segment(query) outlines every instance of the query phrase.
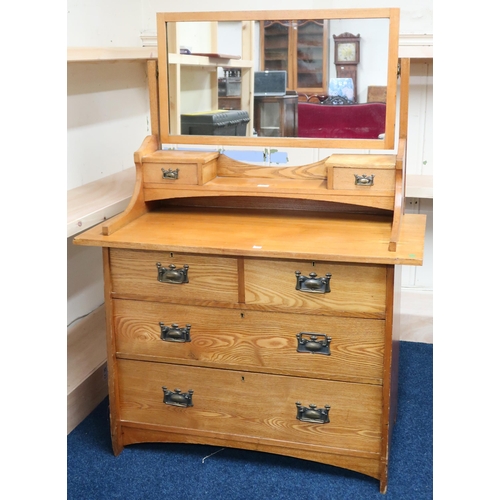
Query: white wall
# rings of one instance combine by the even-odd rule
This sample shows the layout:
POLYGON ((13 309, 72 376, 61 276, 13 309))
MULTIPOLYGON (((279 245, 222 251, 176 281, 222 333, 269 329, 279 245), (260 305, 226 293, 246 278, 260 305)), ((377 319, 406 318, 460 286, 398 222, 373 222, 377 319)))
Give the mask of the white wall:
POLYGON ((149 108, 146 68, 144 62, 113 62, 111 63, 75 63, 67 65, 67 137, 68 157, 67 188, 72 189, 133 166, 133 152, 141 145, 141 139, 150 133, 149 108))
MULTIPOLYGON (((101 47, 142 46, 139 36, 144 26, 143 11, 150 2, 146 1, 122 0, 67 0, 67 47, 101 47)), ((162 2, 166 4, 172 2, 162 2)), ((152 16, 148 15, 148 19, 152 16)))
MULTIPOLYGON (((203 3, 203 10, 210 11, 241 10, 294 10, 329 9, 397 7, 401 8, 400 21, 401 33, 410 34, 433 34, 433 4, 432 0, 385 0, 374 1, 370 0, 279 0, 272 1, 266 0, 253 0, 249 6, 229 0, 214 0, 210 2, 203 3)), ((143 31, 156 33, 156 25, 155 12, 191 12, 201 10, 199 0, 184 0, 180 2, 174 2, 162 0, 143 1, 143 31)), ((119 2, 124 5, 130 2, 119 2)), ((76 0, 68 0, 69 4, 76 0)))

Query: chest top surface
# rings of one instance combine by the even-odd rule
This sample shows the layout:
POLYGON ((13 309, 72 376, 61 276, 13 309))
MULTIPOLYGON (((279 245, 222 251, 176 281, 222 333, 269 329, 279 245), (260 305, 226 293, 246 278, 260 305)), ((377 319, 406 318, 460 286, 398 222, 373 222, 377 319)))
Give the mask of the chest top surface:
POLYGON ((343 262, 421 265, 423 258, 423 245, 425 229, 425 216, 407 214, 403 218, 398 247, 395 252, 389 251, 387 243, 390 237, 392 219, 386 217, 348 214, 334 216, 318 212, 301 212, 254 210, 232 210, 212 208, 186 208, 176 207, 148 212, 109 236, 103 235, 100 225, 75 238, 75 243, 82 245, 225 255, 277 258, 310 258, 343 262))

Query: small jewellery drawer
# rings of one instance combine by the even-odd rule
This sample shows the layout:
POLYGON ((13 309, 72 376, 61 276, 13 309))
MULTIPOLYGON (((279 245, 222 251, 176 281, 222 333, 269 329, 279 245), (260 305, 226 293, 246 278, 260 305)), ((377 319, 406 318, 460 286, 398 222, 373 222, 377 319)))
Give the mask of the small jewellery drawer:
POLYGON ((353 190, 361 192, 394 192, 395 186, 395 170, 372 169, 368 168, 346 168, 334 167, 330 173, 332 177, 331 182, 331 189, 340 190, 353 190))
POLYGON ((117 368, 119 383, 120 418, 124 421, 153 425, 168 431, 186 432, 199 437, 235 435, 248 442, 275 444, 281 441, 308 446, 311 451, 316 447, 324 449, 365 452, 367 456, 380 454, 382 398, 382 387, 377 385, 358 384, 229 370, 225 370, 120 359, 117 368))
POLYGON ((144 188, 152 187, 156 188, 167 187, 171 187, 177 185, 202 185, 216 177, 217 173, 217 161, 218 153, 206 153, 184 152, 188 155, 179 155, 174 151, 160 151, 143 158, 143 164, 144 188))
POLYGON ((379 320, 264 312, 260 311, 191 306, 165 303, 118 300, 113 301, 114 309, 116 340, 116 351, 120 357, 134 356, 138 358, 237 369, 244 369, 291 374, 298 376, 342 380, 378 384, 382 383, 385 320, 379 320))
POLYGON ((313 314, 317 312, 327 313, 371 314, 375 317, 383 317, 385 313, 386 289, 386 267, 381 265, 345 264, 323 262, 253 259, 249 258, 245 260, 245 303, 275 308, 282 308, 291 312, 313 314))
POLYGON ((196 164, 159 164, 145 163, 143 167, 144 169, 144 184, 146 188, 151 186, 158 187, 160 185, 170 187, 174 185, 202 185, 216 177, 216 165, 213 161, 210 165, 201 166, 196 164))
POLYGON ((220 302, 238 302, 238 272, 236 259, 227 257, 214 257, 166 252, 119 249, 111 248, 110 254, 112 291, 117 294, 139 297, 146 299, 189 300, 193 299, 220 302))

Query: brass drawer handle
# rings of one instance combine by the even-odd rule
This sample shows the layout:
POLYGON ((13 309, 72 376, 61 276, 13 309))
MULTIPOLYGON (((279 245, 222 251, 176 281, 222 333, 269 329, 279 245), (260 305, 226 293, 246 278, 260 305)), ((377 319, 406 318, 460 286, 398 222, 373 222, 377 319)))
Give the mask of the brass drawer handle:
POLYGON ((303 292, 314 293, 322 293, 320 294, 330 293, 330 285, 331 273, 326 273, 325 278, 317 277, 317 274, 313 272, 309 274, 309 277, 302 276, 300 271, 295 271, 296 279, 296 289, 303 292))
POLYGON ((304 353, 314 353, 326 355, 330 355, 330 343, 332 338, 322 334, 303 332, 296 335, 298 344, 297 345, 297 352, 304 353), (305 339, 305 336, 310 337, 305 339), (322 339, 324 340, 318 340, 318 338, 322 339))
POLYGON ((166 179, 177 180, 179 177, 179 170, 178 168, 174 170, 170 168, 167 170, 166 170, 163 168, 161 168, 162 172, 162 179, 166 179))
POLYGON ((184 265, 182 269, 176 269, 176 266, 174 264, 170 264, 167 268, 162 266, 160 262, 156 264, 158 271, 158 281, 165 283, 178 284, 189 283, 188 276, 189 265, 184 265))
POLYGON ((181 389, 174 389, 174 391, 169 391, 166 387, 162 387, 164 395, 163 402, 168 405, 184 407, 193 407, 192 397, 194 392, 193 390, 189 390, 185 393, 181 393, 181 389))
POLYGON ((296 418, 301 421, 305 422, 323 424, 330 422, 328 415, 331 407, 327 405, 323 408, 317 408, 317 406, 313 404, 310 404, 309 407, 302 406, 300 402, 297 402, 296 405, 297 409, 297 413, 296 418))
POLYGON ((191 342, 190 333, 191 325, 187 323, 185 328, 180 328, 178 324, 173 323, 170 327, 165 325, 163 322, 159 322, 161 332, 160 337, 162 341, 175 342, 183 343, 186 342, 191 342))
POLYGON ((370 175, 364 175, 366 174, 360 175, 354 174, 355 180, 355 185, 358 186, 373 186, 374 184, 374 174, 370 175))

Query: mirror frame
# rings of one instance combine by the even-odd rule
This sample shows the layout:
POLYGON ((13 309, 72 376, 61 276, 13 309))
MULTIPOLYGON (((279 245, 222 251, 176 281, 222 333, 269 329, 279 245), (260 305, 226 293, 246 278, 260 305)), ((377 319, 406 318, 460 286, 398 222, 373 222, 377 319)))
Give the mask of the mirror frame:
MULTIPOLYGON (((346 9, 246 11, 182 12, 157 13, 158 67, 158 106, 160 137, 161 144, 170 145, 200 145, 270 147, 326 148, 339 149, 395 149, 397 90, 399 37, 399 8, 385 8, 367 9, 346 9), (384 139, 357 139, 321 138, 234 136, 176 135, 170 134, 170 105, 173 100, 169 94, 168 58, 167 49, 167 23, 205 21, 263 21, 276 19, 283 20, 308 19, 389 19, 389 40, 387 58, 388 67, 385 134, 384 139)), ((250 99, 254 96, 251 91, 250 99)))

